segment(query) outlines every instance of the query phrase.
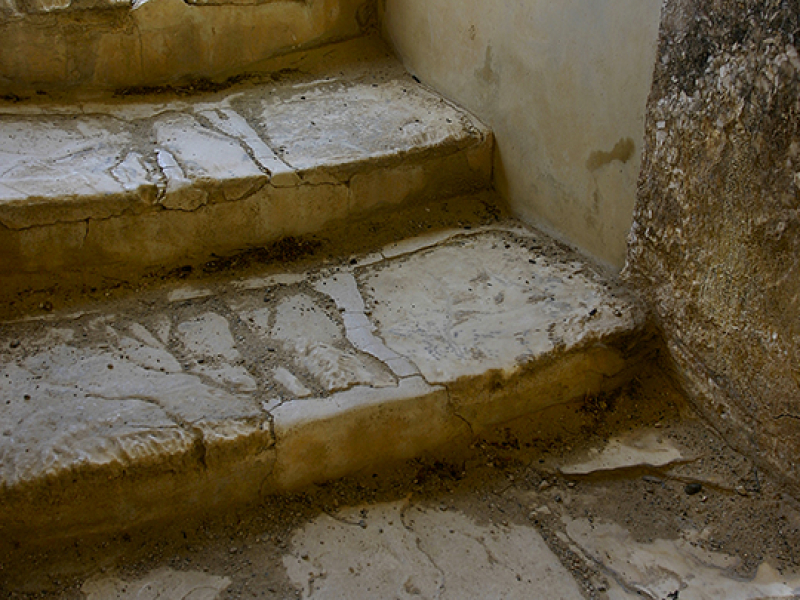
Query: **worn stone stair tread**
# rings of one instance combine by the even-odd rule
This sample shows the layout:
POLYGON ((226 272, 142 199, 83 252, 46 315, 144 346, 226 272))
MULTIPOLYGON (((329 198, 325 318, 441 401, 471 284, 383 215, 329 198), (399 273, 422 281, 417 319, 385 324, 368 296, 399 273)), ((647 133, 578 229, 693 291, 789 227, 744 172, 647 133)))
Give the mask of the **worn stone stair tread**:
POLYGON ((409 458, 469 436, 488 427, 625 382, 642 358, 644 316, 634 301, 580 257, 540 233, 512 221, 475 230, 453 230, 394 244, 379 253, 306 272, 210 282, 207 286, 151 291, 103 305, 0 324, 0 537, 65 536, 120 529, 136 524, 297 488, 391 460, 409 458))
POLYGON ((269 76, 249 78, 222 91, 186 97, 167 94, 67 103, 3 103, 0 107, 0 275, 47 272, 56 273, 112 265, 136 269, 177 263, 190 257, 225 253, 268 243, 284 236, 314 233, 332 222, 405 201, 456 194, 490 187, 492 132, 471 115, 418 84, 374 42, 360 41, 327 50, 326 72, 305 67, 319 56, 306 53, 293 60, 304 69, 285 67, 289 74, 275 81, 269 76))

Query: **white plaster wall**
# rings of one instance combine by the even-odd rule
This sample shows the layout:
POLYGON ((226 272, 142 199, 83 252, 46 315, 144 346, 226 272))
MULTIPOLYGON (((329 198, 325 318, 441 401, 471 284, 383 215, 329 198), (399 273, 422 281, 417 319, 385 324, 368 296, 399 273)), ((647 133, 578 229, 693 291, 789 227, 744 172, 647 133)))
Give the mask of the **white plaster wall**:
POLYGON ((493 127, 496 137, 495 184, 519 217, 544 228, 618 270, 624 265, 626 238, 631 223, 644 131, 644 117, 656 52, 662 0, 384 0, 383 11, 385 34, 409 70, 424 82, 473 111, 493 127))

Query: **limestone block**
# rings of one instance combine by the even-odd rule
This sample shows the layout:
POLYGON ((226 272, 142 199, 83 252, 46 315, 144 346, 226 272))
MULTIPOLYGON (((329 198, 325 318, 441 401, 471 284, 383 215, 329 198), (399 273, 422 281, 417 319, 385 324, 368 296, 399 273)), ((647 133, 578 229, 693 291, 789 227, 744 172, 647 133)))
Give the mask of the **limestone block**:
POLYGON ((532 593, 554 600, 580 600, 583 596, 573 577, 534 529, 515 525, 508 527, 480 524, 462 513, 454 511, 443 512, 435 508, 404 502, 345 508, 334 515, 322 515, 293 534, 291 552, 285 555, 283 561, 290 579, 302 592, 302 598, 342 596, 355 600, 370 598, 440 598, 444 600, 458 600, 468 598, 502 598, 517 600, 529 599, 532 593))
POLYGON ((518 240, 506 239, 501 233, 467 237, 364 272, 360 279, 363 289, 375 290, 369 295, 381 299, 371 314, 380 325, 379 332, 390 348, 401 355, 414 358, 424 377, 431 383, 447 383, 493 370, 510 375, 526 363, 564 346, 570 348, 610 333, 628 330, 643 317, 628 300, 612 298, 600 281, 581 271, 583 267, 539 257, 518 240))
MULTIPOLYGON (((25 338, 24 349, 17 347, 0 361, 1 397, 5 410, 0 417, 0 526, 6 536, 28 535, 35 529, 40 537, 56 537, 118 528, 120 523, 143 523, 171 515, 175 511, 192 511, 256 496, 274 461, 273 439, 266 416, 256 399, 236 392, 242 388, 228 377, 223 387, 212 384, 210 379, 188 374, 170 350, 162 316, 124 326, 113 313, 96 316, 77 316, 25 338)), ((219 349, 213 326, 204 328, 211 351, 219 349)), ((193 346, 205 350, 203 343, 193 339, 193 346)), ((228 347, 221 352, 231 355, 228 347)))
POLYGON ((449 412, 446 390, 428 385, 421 377, 403 378, 395 388, 356 387, 323 399, 307 399, 285 403, 274 410, 274 428, 278 449, 274 478, 277 489, 295 489, 309 483, 343 475, 385 461, 408 458, 428 449, 433 449, 468 433, 465 424, 449 412))
POLYGON ((800 170, 800 119, 796 102, 800 94, 800 72, 796 35, 800 22, 796 5, 749 0, 730 9, 697 2, 666 2, 652 92, 647 109, 646 143, 626 269, 629 282, 640 290, 665 334, 667 345, 682 381, 702 412, 738 449, 783 477, 795 496, 800 497, 800 345, 800 191, 797 174, 800 170), (741 30, 741 39, 729 35, 741 30))
POLYGON ((154 161, 147 161, 140 152, 128 150, 134 142, 134 136, 113 118, 89 116, 78 120, 57 116, 33 120, 6 117, 0 120, 0 159, 2 182, 0 189, 0 224, 17 229, 61 221, 75 221, 90 218, 106 218, 126 211, 141 210, 155 201, 156 182, 154 161))
POLYGON ((464 114, 423 88, 400 81, 392 81, 379 85, 354 82, 310 86, 304 90, 287 90, 263 100, 260 112, 244 106, 238 109, 260 125, 263 132, 279 150, 281 158, 306 177, 315 169, 328 165, 347 164, 356 156, 361 160, 377 160, 401 156, 416 149, 455 146, 464 143, 464 131, 469 131, 469 138, 478 138, 481 134, 464 114))
POLYGON ((80 587, 88 600, 156 600, 160 598, 169 598, 173 600, 216 600, 219 596, 231 583, 229 578, 210 575, 200 572, 174 570, 165 568, 156 570, 139 579, 131 581, 113 577, 95 577, 88 580, 80 587))

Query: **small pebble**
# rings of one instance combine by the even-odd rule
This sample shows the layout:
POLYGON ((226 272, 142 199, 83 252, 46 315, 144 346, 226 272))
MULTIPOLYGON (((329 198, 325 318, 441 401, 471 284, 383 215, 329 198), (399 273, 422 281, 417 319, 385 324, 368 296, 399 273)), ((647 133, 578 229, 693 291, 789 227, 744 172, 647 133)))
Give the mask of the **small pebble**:
POLYGON ((540 491, 544 491, 550 488, 552 485, 549 481, 545 480, 541 480, 543 481, 539 484, 539 489, 540 491))
POLYGON ((737 485, 735 489, 737 493, 741 496, 745 497, 749 495, 746 489, 743 485, 737 485))
POLYGON ((694 495, 698 493, 702 490, 702 485, 699 483, 690 483, 685 486, 684 490, 687 495, 694 495))

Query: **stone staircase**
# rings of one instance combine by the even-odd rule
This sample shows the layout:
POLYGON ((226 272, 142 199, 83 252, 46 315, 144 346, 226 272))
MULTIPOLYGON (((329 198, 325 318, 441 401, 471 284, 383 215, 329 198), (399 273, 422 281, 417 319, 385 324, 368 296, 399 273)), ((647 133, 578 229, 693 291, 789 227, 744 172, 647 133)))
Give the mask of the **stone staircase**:
POLYGON ((48 286, 55 299, 0 324, 0 545, 103 534, 292 490, 382 463, 458 446, 481 431, 556 404, 613 389, 634 377, 650 350, 643 313, 632 298, 585 259, 541 233, 503 216, 491 191, 492 135, 476 118, 412 80, 376 40, 363 38, 278 59, 269 68, 202 91, 172 87, 99 100, 6 102, 0 109, 0 272, 7 297, 48 286), (318 239, 341 235, 307 263, 275 262, 240 271, 236 257, 295 235, 318 239), (82 294, 65 301, 58 294, 71 278, 83 283, 127 276, 132 283, 125 293, 104 299, 82 294), (138 285, 152 269, 218 262, 227 266, 209 275, 138 285), (421 236, 393 226, 390 214, 402 215, 421 236), (473 220, 460 218, 475 207, 473 220))
POLYGON ((424 201, 491 187, 492 133, 474 117, 416 83, 375 39, 361 39, 261 66, 268 70, 221 84, 217 92, 199 93, 174 88, 96 101, 3 103, 0 107, 0 278, 6 291, 38 287, 71 275, 117 277, 146 272, 157 266, 187 264, 276 241, 280 238, 318 232, 336 221, 350 221, 381 206, 424 201))

